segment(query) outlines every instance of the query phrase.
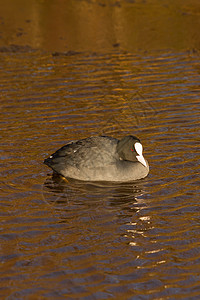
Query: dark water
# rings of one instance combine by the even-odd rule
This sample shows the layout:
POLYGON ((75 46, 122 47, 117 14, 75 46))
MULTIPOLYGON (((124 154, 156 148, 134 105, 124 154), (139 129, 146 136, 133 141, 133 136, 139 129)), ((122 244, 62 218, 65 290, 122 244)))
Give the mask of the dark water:
MULTIPOLYGON (((5 46, 1 46, 0 61, 0 138, 0 214, 1 218, 0 235, 0 299, 200 299, 200 209, 199 205, 200 183, 199 167, 200 163, 200 59, 198 50, 178 49, 138 52, 129 50, 117 45, 93 51, 80 51, 79 47, 61 51, 55 47, 55 51, 40 49, 34 50, 31 45, 10 45, 3 36, 5 46), (71 139, 78 139, 97 134, 105 134, 118 137, 128 134, 136 134, 141 138, 150 167, 150 173, 147 178, 134 183, 120 184, 98 184, 77 182, 72 180, 68 183, 58 178, 52 178, 51 172, 43 163, 44 158, 71 139)), ((189 9, 187 1, 183 1, 186 19, 192 14, 196 16, 196 1, 189 9)), ((137 2, 126 1, 126 5, 141 12, 137 2)), ((84 0, 78 2, 89 9, 84 0)), ((120 10, 119 2, 114 2, 115 6, 120 10)), ((97 5, 103 10, 104 2, 97 5)), ((43 2, 30 2, 39 5, 43 2)), ((107 12, 112 8, 105 7, 107 12)))

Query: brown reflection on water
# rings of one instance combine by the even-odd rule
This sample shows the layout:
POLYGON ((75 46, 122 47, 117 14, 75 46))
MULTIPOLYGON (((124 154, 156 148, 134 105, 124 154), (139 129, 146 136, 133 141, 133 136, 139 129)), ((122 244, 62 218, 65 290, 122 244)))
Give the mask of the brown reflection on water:
POLYGON ((29 45, 35 48, 40 48, 53 51, 62 51, 66 50, 83 51, 100 51, 103 49, 110 49, 117 48, 126 49, 130 51, 165 49, 173 49, 177 51, 194 48, 199 49, 200 43, 199 36, 200 20, 199 22, 200 5, 198 0, 182 1, 184 0, 168 1, 112 1, 60 1, 42 1, 32 0, 28 1, 22 0, 13 1, 11 0, 5 1, 1 0, 0 3, 0 45, 4 46, 8 44, 12 44, 29 45))
POLYGON ((137 55, 116 51, 105 54, 63 53, 52 54, 11 46, 9 52, 2 52, 0 58, 1 105, 0 116, 1 127, 0 154, 1 161, 0 202, 1 229, 0 234, 1 245, 0 252, 1 269, 0 276, 0 298, 80 298, 104 298, 137 299, 141 297, 160 299, 191 297, 199 298, 199 235, 200 231, 199 206, 200 183, 199 178, 199 135, 200 117, 199 94, 199 54, 194 52, 150 54, 137 55), (71 181, 67 183, 51 177, 51 172, 43 163, 43 159, 70 140, 83 138, 102 133, 118 137, 128 134, 138 134, 144 145, 145 153, 150 165, 150 174, 146 179, 133 183, 119 185, 108 183, 104 185, 71 181))
POLYGON ((140 299, 199 299, 200 291, 199 267, 200 255, 199 239, 200 231, 199 202, 200 187, 199 170, 200 163, 199 154, 200 115, 199 94, 200 90, 199 57, 199 1, 95 1, 42 1, 30 0, 0 1, 0 220, 0 299, 140 299), (69 141, 99 134, 105 134, 120 138, 127 134, 136 134, 141 138, 150 167, 150 174, 145 180, 124 184, 78 182, 73 180, 67 183, 59 178, 52 178, 52 173, 43 163, 44 158, 69 141), (198 50, 184 51, 189 48, 198 50))

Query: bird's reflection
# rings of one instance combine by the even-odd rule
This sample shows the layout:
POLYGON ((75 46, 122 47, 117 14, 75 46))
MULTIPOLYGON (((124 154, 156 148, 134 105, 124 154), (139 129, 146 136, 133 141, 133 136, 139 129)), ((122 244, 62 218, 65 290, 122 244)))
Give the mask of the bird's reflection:
POLYGON ((109 205, 116 206, 135 201, 145 193, 145 189, 144 186, 145 180, 140 180, 136 182, 123 183, 103 182, 85 182, 72 179, 66 179, 58 174, 54 174, 48 177, 47 178, 44 184, 43 193, 46 201, 56 204, 60 204, 67 201, 81 199, 81 197, 83 201, 86 200, 92 203, 96 202, 99 200, 109 200, 109 205))
POLYGON ((72 179, 67 179, 55 174, 52 176, 48 176, 44 184, 43 192, 44 198, 46 203, 51 206, 53 214, 59 216, 59 223, 63 223, 76 231, 82 229, 82 234, 89 238, 90 232, 95 231, 101 240, 105 236, 105 240, 107 237, 106 232, 109 232, 111 240, 118 236, 125 238, 125 242, 132 247, 139 246, 141 238, 143 240, 145 232, 151 227, 149 214, 148 216, 144 212, 147 207, 147 204, 144 199, 144 195, 147 189, 146 180, 142 180, 135 182, 124 183, 100 182, 84 182, 72 179))

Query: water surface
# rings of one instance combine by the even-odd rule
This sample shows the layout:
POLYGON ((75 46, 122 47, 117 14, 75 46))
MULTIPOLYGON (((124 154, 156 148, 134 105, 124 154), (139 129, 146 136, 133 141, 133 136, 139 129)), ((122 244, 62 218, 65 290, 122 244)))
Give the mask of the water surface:
MULTIPOLYGON (((16 46, 6 43, 2 46, 0 56, 0 87, 1 91, 0 128, 0 214, 1 218, 0 237, 0 294, 2 299, 187 299, 199 299, 200 291, 199 271, 200 267, 200 210, 199 206, 200 180, 199 176, 200 154, 199 136, 200 132, 199 75, 199 52, 184 47, 146 51, 131 51, 131 40, 128 48, 108 46, 94 51, 75 49, 37 49, 28 43, 16 46), (44 158, 71 140, 99 134, 106 134, 119 138, 127 134, 134 134, 140 137, 144 147, 145 156, 150 163, 150 173, 147 178, 133 183, 115 184, 111 183, 103 184, 84 183, 71 180, 67 183, 59 178, 52 178, 52 172, 43 163, 44 158)), ((196 5, 188 7, 183 0, 185 10, 195 14, 196 5)), ((136 9, 135 4, 128 1, 124 3, 136 9)))

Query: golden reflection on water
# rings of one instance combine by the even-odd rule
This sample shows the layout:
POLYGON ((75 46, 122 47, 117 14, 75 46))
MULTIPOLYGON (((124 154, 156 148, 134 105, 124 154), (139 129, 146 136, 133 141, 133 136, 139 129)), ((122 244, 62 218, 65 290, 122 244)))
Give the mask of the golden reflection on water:
POLYGON ((84 54, 68 55, 61 53, 56 56, 35 51, 19 52, 2 52, 0 74, 2 84, 1 131, 1 224, 1 260, 3 264, 1 276, 3 283, 0 297, 51 297, 55 298, 60 295, 65 298, 95 296, 128 298, 133 297, 148 296, 150 292, 153 298, 167 298, 169 294, 181 299, 186 295, 197 296, 199 265, 199 149, 198 136, 200 119, 199 100, 199 77, 198 66, 199 58, 197 54, 182 53, 177 56, 171 53, 143 56, 115 52, 107 54, 84 54), (150 164, 150 175, 144 180, 123 185, 82 183, 57 181, 48 175, 50 171, 43 165, 43 159, 68 141, 102 133, 119 137, 128 133, 137 134, 143 142, 146 156, 150 164))
POLYGON ((162 49, 173 49, 176 51, 187 49, 199 49, 199 20, 200 6, 198 0, 184 1, 180 0, 172 1, 114 1, 75 1, 71 0, 67 1, 39 1, 35 0, 25 1, 14 1, 10 0, 6 1, 0 0, 0 16, 2 20, 0 24, 0 31, 2 36, 0 40, 0 45, 13 44, 29 45, 35 48, 39 48, 54 51, 74 50, 75 51, 98 51, 104 49, 122 48, 131 51, 138 51, 162 49))
POLYGON ((199 299, 199 261, 200 257, 199 240, 200 227, 199 210, 199 155, 200 151, 199 140, 200 113, 199 98, 199 51, 182 51, 188 48, 199 48, 199 2, 191 0, 189 5, 187 1, 160 2, 156 1, 112 1, 108 3, 103 1, 28 1, 17 1, 0 1, 0 63, 1 106, 0 115, 0 159, 0 215, 1 219, 0 238, 1 285, 0 298, 19 299, 61 298, 98 299, 137 299, 142 297, 150 299, 187 298, 199 299), (83 183, 52 178, 51 173, 43 164, 43 159, 70 140, 78 139, 97 134, 106 134, 118 137, 128 134, 136 134, 141 138, 150 167, 150 174, 145 180, 121 185, 111 184, 83 183), (171 51, 154 51, 152 50, 171 47, 171 51), (149 52, 136 53, 141 47, 149 52), (29 46, 43 48, 35 51, 29 46))

